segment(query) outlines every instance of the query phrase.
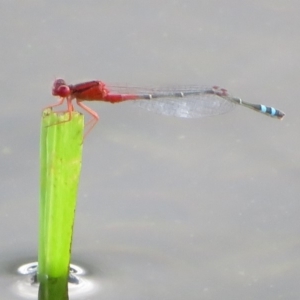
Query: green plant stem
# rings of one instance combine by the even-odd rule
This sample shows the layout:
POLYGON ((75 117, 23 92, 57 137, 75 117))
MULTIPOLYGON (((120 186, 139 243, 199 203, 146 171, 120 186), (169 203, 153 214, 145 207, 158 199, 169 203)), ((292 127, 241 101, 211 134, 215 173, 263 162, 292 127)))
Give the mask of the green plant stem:
POLYGON ((41 169, 40 178, 41 187, 40 192, 39 240, 38 269, 38 280, 40 284, 39 295, 39 300, 52 299, 59 300, 68 298, 67 286, 71 253, 72 237, 76 205, 76 200, 81 167, 84 124, 83 116, 76 112, 72 112, 72 117, 70 121, 65 122, 69 117, 69 113, 61 114, 53 113, 51 109, 46 109, 43 114, 41 133, 40 158, 41 169))

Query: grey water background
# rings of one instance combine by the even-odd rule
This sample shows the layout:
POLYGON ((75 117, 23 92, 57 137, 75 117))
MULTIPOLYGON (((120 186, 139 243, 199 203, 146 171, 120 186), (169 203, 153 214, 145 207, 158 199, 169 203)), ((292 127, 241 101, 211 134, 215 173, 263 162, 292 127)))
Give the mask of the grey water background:
POLYGON ((42 108, 57 101, 51 95, 51 85, 55 78, 62 77, 69 83, 98 79, 106 82, 142 86, 180 84, 219 85, 226 88, 234 95, 250 102, 267 104, 283 110, 287 115, 282 122, 241 107, 227 114, 209 118, 189 120, 162 116, 139 109, 130 103, 114 105, 102 103, 86 103, 100 115, 100 121, 84 143, 84 154, 73 245, 73 262, 86 267, 95 285, 95 292, 76 299, 300 299, 299 195, 300 191, 299 132, 300 121, 299 78, 300 51, 299 32, 299 2, 278 0, 179 1, 69 1, 13 0, 0 3, 0 85, 1 89, 0 132, 0 186, 1 190, 0 213, 0 279, 1 299, 22 299, 14 284, 23 279, 16 272, 17 266, 37 259, 39 176, 39 133, 42 108))

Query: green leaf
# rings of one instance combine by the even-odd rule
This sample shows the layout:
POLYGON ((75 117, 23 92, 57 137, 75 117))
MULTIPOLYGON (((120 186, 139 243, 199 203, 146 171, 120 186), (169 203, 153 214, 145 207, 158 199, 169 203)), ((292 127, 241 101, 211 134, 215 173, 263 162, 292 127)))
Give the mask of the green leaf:
POLYGON ((40 158, 40 205, 39 228, 38 280, 40 282, 39 299, 67 299, 67 286, 71 254, 72 238, 76 204, 77 193, 81 167, 84 124, 84 119, 82 115, 77 112, 67 113, 61 114, 53 113, 51 109, 46 109, 43 113, 41 131, 40 158))

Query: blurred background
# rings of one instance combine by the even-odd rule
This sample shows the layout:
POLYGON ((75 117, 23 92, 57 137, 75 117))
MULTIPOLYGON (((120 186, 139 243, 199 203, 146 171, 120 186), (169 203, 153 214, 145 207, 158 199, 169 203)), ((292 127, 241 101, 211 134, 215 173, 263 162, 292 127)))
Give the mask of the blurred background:
POLYGON ((100 115, 100 121, 84 142, 84 154, 73 245, 73 262, 86 268, 95 289, 88 295, 72 295, 70 299, 229 299, 298 299, 300 294, 299 197, 299 146, 300 104, 298 99, 300 3, 296 0, 208 1, 191 0, 141 1, 134 0, 82 1, 11 0, 0 3, 0 86, 1 90, 0 131, 0 284, 2 299, 20 299, 29 296, 15 284, 23 279, 16 271, 19 265, 37 260, 39 181, 39 141, 41 110, 57 101, 50 93, 53 80, 61 77, 71 84, 92 80, 101 80, 108 83, 138 86, 152 86, 185 84, 218 85, 228 89, 233 95, 249 102, 271 105, 286 112, 286 116, 281 122, 239 106, 228 114, 202 119, 184 119, 162 116, 137 108, 129 102, 114 105, 105 103, 86 103, 100 115))

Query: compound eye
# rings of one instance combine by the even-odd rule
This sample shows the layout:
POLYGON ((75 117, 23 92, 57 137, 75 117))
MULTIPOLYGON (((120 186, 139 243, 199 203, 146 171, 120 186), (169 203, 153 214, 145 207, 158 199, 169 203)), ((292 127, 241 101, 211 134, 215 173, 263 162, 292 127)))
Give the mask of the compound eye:
POLYGON ((64 87, 60 92, 60 89, 63 85, 64 86, 68 87, 66 83, 63 79, 56 79, 53 84, 52 91, 52 95, 57 96, 61 96, 61 94, 60 93, 64 94, 66 93, 66 89, 64 87))
POLYGON ((60 85, 60 86, 53 88, 52 93, 55 96, 66 97, 70 95, 70 88, 66 85, 60 85))
POLYGON ((54 81, 53 88, 54 89, 55 89, 62 85, 67 85, 65 81, 62 79, 57 79, 54 81))

